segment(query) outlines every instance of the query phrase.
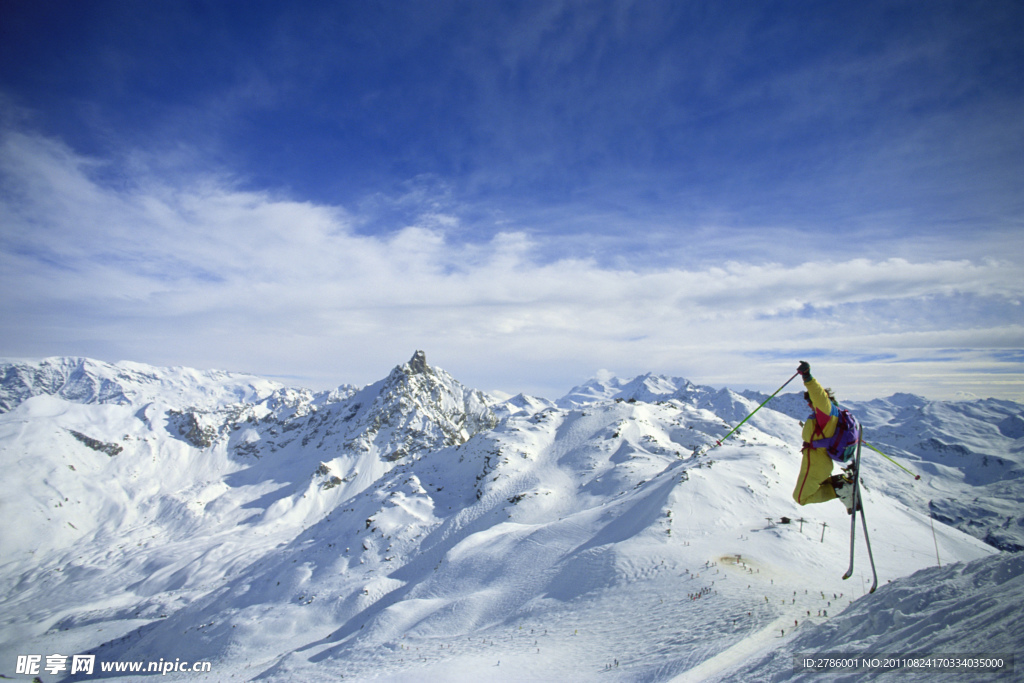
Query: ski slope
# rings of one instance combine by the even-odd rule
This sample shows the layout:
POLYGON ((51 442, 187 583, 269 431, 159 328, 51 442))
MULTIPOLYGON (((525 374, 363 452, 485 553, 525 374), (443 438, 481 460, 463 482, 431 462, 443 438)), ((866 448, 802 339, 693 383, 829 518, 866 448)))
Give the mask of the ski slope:
MULTIPOLYGON (((0 673, 13 677, 18 654, 94 654, 99 662, 210 661, 210 680, 552 680, 726 680, 743 670, 770 680, 793 647, 820 648, 832 641, 807 639, 839 623, 854 631, 870 578, 861 544, 853 579, 842 581, 849 557, 849 518, 839 502, 799 508, 789 496, 799 468, 798 421, 766 407, 720 448, 713 444, 758 403, 737 394, 658 377, 594 387, 557 402, 518 396, 506 404, 466 388, 418 354, 379 383, 319 395, 285 387, 211 404, 182 400, 181 388, 142 400, 75 402, 48 392, 29 397, 0 417, 2 472, 5 526, 0 539, 0 673), (113 456, 96 445, 120 445, 113 456)), ((882 464, 864 466, 866 512, 882 588, 867 601, 889 595, 918 571, 943 582, 934 565, 1002 558, 991 545, 924 515, 885 491, 882 464)), ((961 610, 945 624, 954 642, 973 616, 961 610)), ((1019 623, 1019 607, 985 621, 992 628, 1019 623)), ((167 673, 168 680, 195 680, 195 674, 167 673)), ((886 647, 917 647, 911 637, 886 647)))

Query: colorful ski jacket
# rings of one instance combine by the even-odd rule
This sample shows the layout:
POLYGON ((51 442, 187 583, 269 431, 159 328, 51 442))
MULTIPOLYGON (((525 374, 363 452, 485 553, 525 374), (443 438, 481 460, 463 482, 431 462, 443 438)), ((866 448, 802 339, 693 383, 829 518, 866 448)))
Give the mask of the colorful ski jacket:
POLYGON ((826 449, 822 448, 814 449, 811 445, 812 441, 830 437, 834 435, 838 421, 838 412, 834 410, 834 406, 825 390, 815 378, 804 383, 814 409, 813 419, 809 419, 804 423, 802 434, 804 452, 820 451, 827 457, 826 449))

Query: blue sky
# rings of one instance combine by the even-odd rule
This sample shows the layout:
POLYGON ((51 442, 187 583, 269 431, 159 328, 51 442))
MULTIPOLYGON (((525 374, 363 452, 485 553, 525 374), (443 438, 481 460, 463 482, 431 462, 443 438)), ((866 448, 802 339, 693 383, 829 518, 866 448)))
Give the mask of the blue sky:
POLYGON ((805 357, 844 395, 869 398, 906 390, 944 399, 962 392, 1024 399, 1024 266, 1024 8, 1018 2, 490 2, 77 2, 0 2, 0 316, 0 356, 72 355, 252 371, 316 387, 374 381, 417 349, 473 387, 556 396, 602 369, 625 376, 649 371, 738 388, 775 389, 805 357))

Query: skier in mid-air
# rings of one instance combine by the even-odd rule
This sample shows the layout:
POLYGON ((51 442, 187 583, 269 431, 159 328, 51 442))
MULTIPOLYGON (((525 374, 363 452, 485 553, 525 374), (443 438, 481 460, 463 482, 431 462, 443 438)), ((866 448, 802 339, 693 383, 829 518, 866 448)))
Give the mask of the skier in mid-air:
POLYGON ((812 377, 809 364, 801 360, 797 370, 804 382, 805 388, 804 397, 812 413, 803 425, 802 436, 803 440, 801 468, 793 495, 796 502, 801 505, 825 502, 837 498, 841 500, 849 513, 853 513, 853 482, 842 475, 832 475, 833 463, 825 447, 816 447, 813 442, 831 438, 836 432, 839 416, 832 391, 824 388, 812 377))

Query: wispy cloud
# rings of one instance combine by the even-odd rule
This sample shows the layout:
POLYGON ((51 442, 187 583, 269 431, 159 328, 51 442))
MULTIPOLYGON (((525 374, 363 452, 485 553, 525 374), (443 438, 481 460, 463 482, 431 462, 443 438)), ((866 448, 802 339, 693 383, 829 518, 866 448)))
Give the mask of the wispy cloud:
MULTIPOLYGON (((0 142, 0 285, 3 289, 0 353, 21 356, 52 352, 307 376, 314 386, 371 381, 418 348, 468 382, 484 388, 557 394, 603 366, 625 374, 653 371, 685 375, 704 382, 769 388, 776 376, 786 377, 801 354, 818 350, 818 362, 850 393, 872 396, 903 389, 947 396, 965 388, 981 393, 1016 393, 1024 344, 1024 267, 1017 259, 819 257, 794 263, 735 261, 692 267, 668 267, 659 259, 615 265, 610 259, 550 255, 554 239, 511 230, 480 240, 456 239, 469 228, 460 217, 424 203, 423 219, 382 235, 361 234, 355 211, 239 189, 226 179, 200 176, 170 185, 145 172, 124 188, 98 182, 103 166, 37 134, 7 131, 0 142), (964 372, 972 370, 981 386, 965 385, 964 372)), ((728 254, 728 234, 717 245, 728 254)))
POLYGON ((306 376, 316 385, 374 380, 417 347, 475 386, 555 394, 599 368, 681 374, 703 382, 769 388, 804 354, 847 391, 871 396, 895 390, 1019 394, 1024 196, 1020 4, 993 0, 978 6, 874 0, 818 5, 745 1, 710 4, 567 0, 488 3, 441 0, 431 3, 249 3, 243 16, 218 6, 78 3, 56 24, 46 6, 21 2, 0 25, 0 354, 82 354, 306 376))

